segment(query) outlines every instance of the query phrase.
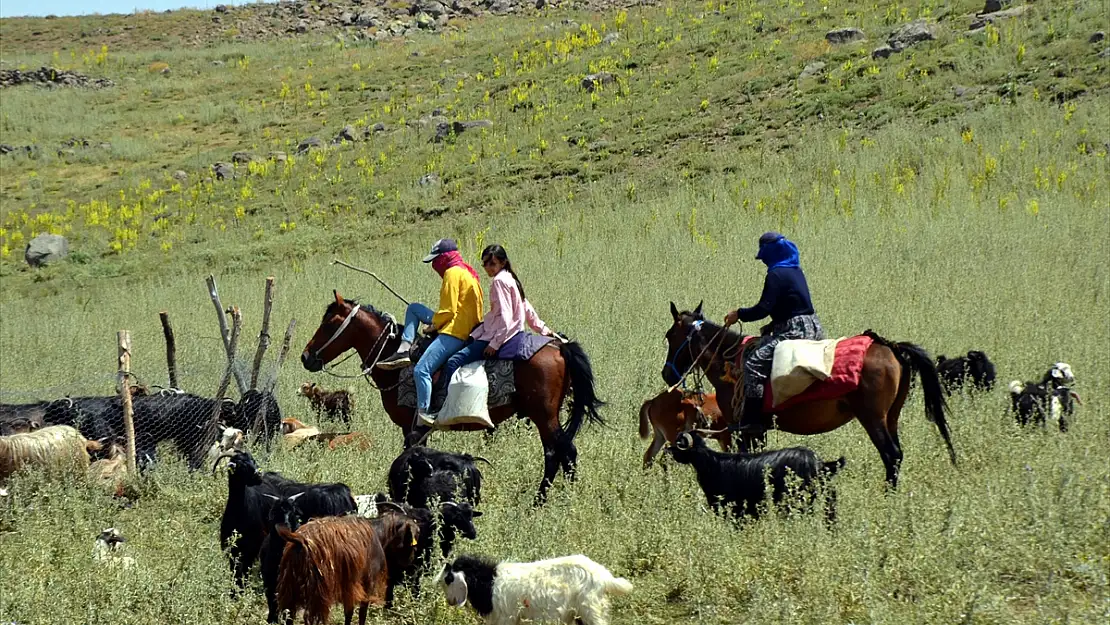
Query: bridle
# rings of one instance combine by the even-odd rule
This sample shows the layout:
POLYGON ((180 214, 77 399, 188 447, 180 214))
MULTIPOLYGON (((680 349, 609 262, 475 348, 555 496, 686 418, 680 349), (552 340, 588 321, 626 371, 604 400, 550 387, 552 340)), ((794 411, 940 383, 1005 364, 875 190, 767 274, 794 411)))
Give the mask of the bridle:
MULTIPOLYGON (((397 323, 390 314, 378 315, 387 324, 380 334, 370 352, 373 356, 373 360, 367 365, 366 359, 361 360, 361 372, 354 375, 338 374, 331 371, 358 351, 354 349, 351 354, 321 370, 325 373, 334 377, 346 379, 365 377, 370 385, 378 390, 390 390, 377 387, 369 375, 384 355, 385 347, 388 341, 396 337, 397 323)), ((320 353, 341 336, 361 309, 360 305, 352 304, 352 310, 327 341, 319 348, 312 352, 312 358, 320 359, 320 353)))
MULTIPOLYGON (((669 367, 672 371, 679 375, 678 381, 667 389, 672 391, 680 386, 685 389, 685 379, 691 372, 696 370, 700 359, 714 342, 718 342, 709 361, 703 368, 707 371, 711 366, 724 341, 717 341, 728 330, 722 326, 717 333, 702 349, 698 354, 694 357, 694 346, 691 341, 695 336, 699 336, 704 323, 704 319, 696 319, 691 324, 691 328, 682 344, 675 351, 675 359, 685 348, 691 355, 693 360, 685 372, 680 371, 674 361, 669 358, 665 363, 665 367, 669 367)), ((700 392, 701 382, 699 378, 696 384, 700 392)))

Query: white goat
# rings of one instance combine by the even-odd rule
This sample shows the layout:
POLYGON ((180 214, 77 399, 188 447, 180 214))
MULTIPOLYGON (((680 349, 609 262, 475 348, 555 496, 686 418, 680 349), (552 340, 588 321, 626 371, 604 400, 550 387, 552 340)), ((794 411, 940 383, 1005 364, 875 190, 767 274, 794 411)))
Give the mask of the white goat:
POLYGON ((122 543, 126 540, 117 528, 107 528, 100 533, 95 541, 92 554, 94 560, 112 567, 118 567, 125 570, 135 567, 135 560, 129 556, 121 555, 122 543))
POLYGON ((223 453, 232 449, 241 450, 244 439, 244 434, 241 429, 221 425, 221 438, 212 444, 207 453, 207 464, 213 464, 218 457, 223 453))
POLYGON ((88 451, 101 449, 101 445, 95 441, 88 441, 74 428, 67 426, 50 426, 32 432, 0 437, 0 480, 6 479, 26 465, 49 470, 80 472, 86 471, 90 461, 88 451))
POLYGON ((623 595, 632 592, 632 584, 624 578, 616 578, 603 566, 581 554, 528 563, 494 562, 471 556, 462 556, 447 564, 440 575, 450 605, 461 606, 467 603, 490 625, 515 625, 522 622, 547 621, 569 624, 579 621, 584 625, 609 625, 609 595, 623 595))

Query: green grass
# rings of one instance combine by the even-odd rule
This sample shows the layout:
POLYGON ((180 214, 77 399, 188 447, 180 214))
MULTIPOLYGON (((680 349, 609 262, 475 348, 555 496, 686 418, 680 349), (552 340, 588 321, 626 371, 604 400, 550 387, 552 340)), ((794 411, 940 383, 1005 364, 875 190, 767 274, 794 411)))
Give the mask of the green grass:
MULTIPOLYGON (((525 423, 508 423, 490 442, 475 434, 435 434, 433 445, 491 457, 477 541, 458 548, 510 560, 584 553, 634 582, 635 593, 615 602, 613 623, 1098 623, 1110 604, 1110 472, 1105 443, 1110 432, 1110 321, 1107 317, 1110 199, 1106 173, 1105 69, 1083 43, 1106 13, 1089 4, 1037 6, 1033 18, 1002 28, 997 47, 961 39, 954 25, 941 40, 883 62, 875 84, 854 73, 861 54, 819 46, 825 29, 857 23, 876 46, 901 5, 729 5, 720 17, 698 5, 652 9, 631 12, 618 46, 585 48, 565 63, 515 75, 509 60, 550 35, 540 28, 556 18, 479 21, 459 35, 353 49, 265 44, 165 53, 120 53, 111 72, 133 72, 113 93, 5 91, 2 142, 102 133, 135 160, 4 161, 4 216, 64 210, 63 198, 130 205, 159 189, 172 229, 153 237, 145 220, 135 249, 102 256, 115 233, 75 222, 68 233, 81 260, 33 272, 18 268, 17 250, 0 265, 0 400, 112 392, 117 329, 132 330, 135 373, 152 383, 165 383, 159 310, 168 310, 176 329, 183 387, 198 394, 214 394, 224 361, 202 277, 216 272, 224 303, 244 308, 247 352, 259 331, 263 277, 276 276, 275 327, 297 318, 294 357, 314 330, 333 289, 400 314, 401 305, 368 278, 328 264, 333 256, 370 268, 411 299, 435 300, 438 279, 419 259, 436 237, 455 236, 468 260, 492 241, 504 244, 543 319, 581 341, 592 358, 610 426, 581 433, 579 482, 558 482, 546 509, 528 509, 543 467, 538 437, 525 423), (1001 388, 980 398, 954 397, 950 422, 960 462, 954 469, 915 392, 901 418, 905 462, 898 492, 884 493, 882 463, 857 423, 815 438, 772 434, 771 446, 808 445, 826 459, 846 455, 849 468, 837 477, 839 522, 830 532, 818 517, 765 518, 739 527, 708 513, 691 470, 680 465, 640 472, 639 403, 660 390, 669 301, 690 309, 701 299, 712 317, 757 299, 763 272, 753 253, 760 232, 783 230, 798 242, 818 312, 832 337, 873 330, 948 355, 982 348, 998 365, 1001 388), (363 115, 393 129, 384 136, 260 175, 208 187, 196 170, 243 148, 262 154, 313 133, 326 138, 363 115), (1083 403, 1068 434, 1018 431, 1007 411, 1006 381, 1035 378, 1058 359, 1074 366, 1083 403), (493 118, 495 128, 440 146, 426 143, 433 130, 399 130, 400 124, 451 104, 451 116, 493 118), (594 104, 565 80, 608 58, 621 64, 625 45, 640 66, 594 104), (999 99, 995 89, 1018 65, 1013 48, 1027 45, 1016 100, 999 99), (827 62, 828 81, 793 89, 800 68, 817 57, 827 62), (502 99, 527 80, 537 81, 528 97, 546 108, 510 110, 502 99), (246 113, 246 106, 275 98, 284 77, 300 104, 246 113), (1059 82, 1081 76, 1089 94, 1061 105, 1051 99, 1059 82), (333 93, 321 116, 304 104, 306 80, 333 93), (190 183, 172 192, 161 167, 191 171, 190 183), (209 61, 238 52, 249 56, 251 72, 209 61), (155 60, 168 61, 181 83, 145 72, 155 60), (757 33, 746 23, 757 9, 778 33, 757 33), (591 151, 561 139, 565 135, 610 142, 591 151), (477 84, 476 72, 491 73, 497 56, 508 74, 477 84), (442 187, 422 188, 415 181, 430 170, 446 181, 442 187), (955 98, 955 85, 986 88, 977 98, 955 98), (350 64, 375 68, 366 90, 350 64), (357 159, 375 163, 374 179, 359 178, 357 159), (956 58, 957 70, 918 73, 956 58), (429 95, 441 74, 447 79, 442 96, 429 95), (1055 77, 1050 62, 1066 65, 1069 76, 1055 77), (471 74, 456 96, 454 75, 471 74), (247 179, 255 197, 239 196, 247 179)), ((26 623, 260 623, 266 610, 259 594, 234 603, 217 536, 226 483, 171 462, 153 472, 129 510, 79 483, 21 478, 0 510, 0 619, 26 623), (133 575, 99 571, 90 558, 93 537, 106 526, 120 527, 139 566, 133 575)), ((300 479, 345 481, 359 494, 380 491, 401 439, 368 386, 355 380, 356 428, 374 438, 369 453, 258 452, 263 466, 300 479)), ((395 613, 372 616, 379 623, 478 623, 471 613, 447 608, 438 589, 415 599, 403 594, 395 613)), ((296 387, 309 379, 330 386, 347 382, 306 373, 293 358, 278 378, 278 397, 289 416, 311 417, 296 387)), ((941 23, 958 23, 980 3, 960 3, 941 23)), ((910 18, 928 6, 910 2, 910 18)))

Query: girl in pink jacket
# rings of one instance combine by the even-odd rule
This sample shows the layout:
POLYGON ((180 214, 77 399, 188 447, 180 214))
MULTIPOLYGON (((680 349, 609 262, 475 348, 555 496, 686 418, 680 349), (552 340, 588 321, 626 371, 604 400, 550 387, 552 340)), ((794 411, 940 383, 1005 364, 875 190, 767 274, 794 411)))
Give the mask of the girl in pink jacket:
MULTIPOLYGON (((455 371, 465 365, 483 359, 497 359, 502 347, 525 329, 526 324, 534 331, 545 336, 556 336, 538 316, 535 310, 525 297, 524 290, 512 267, 504 247, 492 244, 484 249, 481 256, 484 270, 492 279, 489 294, 491 308, 481 324, 472 331, 467 345, 448 359, 441 373, 441 384, 447 384, 455 371)), ((505 358, 511 355, 501 354, 505 358)))

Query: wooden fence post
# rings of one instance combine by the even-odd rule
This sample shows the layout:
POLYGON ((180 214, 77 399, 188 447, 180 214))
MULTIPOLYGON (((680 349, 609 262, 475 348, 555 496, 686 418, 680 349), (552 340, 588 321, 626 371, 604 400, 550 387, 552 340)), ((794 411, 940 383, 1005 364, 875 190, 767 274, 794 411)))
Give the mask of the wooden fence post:
POLYGON ((206 441, 215 440, 216 432, 216 425, 219 419, 225 394, 234 370, 234 360, 241 329, 242 320, 240 311, 238 307, 234 307, 230 310, 232 317, 232 327, 229 339, 228 365, 222 377, 216 393, 212 416, 206 432, 206 441))
POLYGON ((127 466, 131 475, 136 475, 136 447, 132 400, 129 380, 131 369, 131 337, 129 331, 123 330, 117 332, 119 389, 123 411, 123 419, 126 437, 127 466))
POLYGON ((169 379, 169 386, 175 389, 180 388, 179 385, 176 364, 176 347, 174 334, 169 319, 167 311, 161 311, 159 315, 164 335, 166 346, 166 355, 169 379))
POLYGON ((270 318, 272 309, 273 301, 274 277, 270 276, 266 280, 264 307, 261 330, 259 336, 258 346, 255 355, 251 375, 250 388, 254 389, 258 389, 258 379, 264 355, 270 344, 271 340, 269 333, 270 318))
POLYGON ((230 337, 225 312, 219 297, 214 276, 210 274, 206 280, 210 296, 215 307, 225 349, 228 354, 229 363, 241 395, 249 389, 247 381, 240 370, 234 366, 234 357, 231 353, 230 337))
POLYGON ((296 319, 294 318, 289 323, 283 339, 282 345, 279 351, 273 377, 267 386, 267 391, 271 393, 276 386, 279 375, 288 354, 290 350, 296 324, 296 319))

